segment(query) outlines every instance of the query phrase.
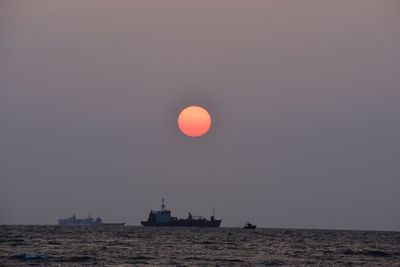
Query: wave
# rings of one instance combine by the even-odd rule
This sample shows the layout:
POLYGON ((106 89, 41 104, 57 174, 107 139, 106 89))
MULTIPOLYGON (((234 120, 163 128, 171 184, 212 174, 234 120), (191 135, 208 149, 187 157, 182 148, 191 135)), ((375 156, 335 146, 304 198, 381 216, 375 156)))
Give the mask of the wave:
POLYGON ((127 259, 132 260, 150 260, 155 259, 155 258, 147 256, 143 256, 139 255, 137 256, 132 256, 127 259))
POLYGON ((278 260, 268 260, 264 262, 263 265, 264 266, 277 266, 284 265, 286 264, 282 261, 278 260))
POLYGON ((68 257, 62 257, 55 259, 55 262, 72 262, 76 263, 87 262, 94 262, 98 261, 98 259, 94 257, 88 256, 72 256, 68 257))
POLYGON ((186 260, 203 261, 221 262, 228 262, 235 263, 244 262, 244 261, 240 259, 236 259, 232 258, 233 259, 221 258, 207 258, 199 257, 193 256, 195 257, 187 257, 183 258, 186 260))
POLYGON ((37 260, 47 260, 49 257, 46 255, 41 255, 33 253, 23 253, 19 254, 15 254, 10 256, 11 259, 24 260, 22 261, 37 260))
POLYGON ((347 255, 359 255, 375 257, 390 257, 393 256, 389 253, 384 251, 376 250, 369 250, 357 251, 349 250, 350 249, 346 250, 343 253, 347 255))

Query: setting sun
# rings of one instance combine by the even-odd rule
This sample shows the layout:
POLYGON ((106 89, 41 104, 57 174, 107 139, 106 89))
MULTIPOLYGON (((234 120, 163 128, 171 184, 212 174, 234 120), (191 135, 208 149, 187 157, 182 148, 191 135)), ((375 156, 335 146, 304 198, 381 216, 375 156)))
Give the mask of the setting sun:
POLYGON ((207 110, 199 106, 191 106, 182 110, 178 118, 178 125, 180 130, 186 135, 192 137, 199 137, 207 133, 211 126, 211 116, 207 110))

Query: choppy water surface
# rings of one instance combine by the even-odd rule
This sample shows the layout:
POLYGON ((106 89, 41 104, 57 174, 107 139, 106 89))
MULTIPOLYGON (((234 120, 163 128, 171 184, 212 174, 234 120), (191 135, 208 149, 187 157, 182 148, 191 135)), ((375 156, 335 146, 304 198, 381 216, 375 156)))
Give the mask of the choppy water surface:
POLYGON ((52 265, 60 266, 83 265, 140 265, 217 266, 258 266, 303 265, 335 266, 339 265, 400 266, 400 232, 342 231, 317 230, 267 229, 246 230, 238 228, 201 229, 197 228, 156 228, 134 227, 70 227, 48 226, 0 226, 0 266, 52 265))

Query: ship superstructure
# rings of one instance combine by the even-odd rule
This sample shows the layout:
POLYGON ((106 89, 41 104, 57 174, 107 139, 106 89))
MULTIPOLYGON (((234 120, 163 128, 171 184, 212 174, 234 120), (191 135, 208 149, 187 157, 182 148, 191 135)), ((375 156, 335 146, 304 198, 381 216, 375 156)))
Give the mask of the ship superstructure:
POLYGON ((165 206, 164 199, 162 199, 161 211, 155 211, 151 210, 148 217, 147 221, 143 221, 140 223, 144 226, 163 226, 186 227, 219 227, 222 221, 222 220, 215 219, 214 210, 212 215, 209 220, 200 216, 194 216, 189 212, 188 216, 186 219, 174 217, 171 216, 171 211, 166 209, 165 206))

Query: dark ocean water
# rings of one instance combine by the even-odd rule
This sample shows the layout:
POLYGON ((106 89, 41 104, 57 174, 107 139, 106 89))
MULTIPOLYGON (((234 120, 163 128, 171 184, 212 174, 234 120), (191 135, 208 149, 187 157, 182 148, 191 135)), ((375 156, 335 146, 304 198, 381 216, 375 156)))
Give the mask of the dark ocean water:
POLYGON ((266 229, 246 230, 238 228, 201 229, 191 228, 157 228, 133 227, 70 227, 48 226, 0 226, 0 266, 50 265, 59 266, 101 265, 135 266, 140 265, 205 266, 283 266, 288 265, 299 266, 303 265, 330 266, 355 266, 359 265, 376 266, 400 266, 400 232, 346 231, 322 230, 266 229))

